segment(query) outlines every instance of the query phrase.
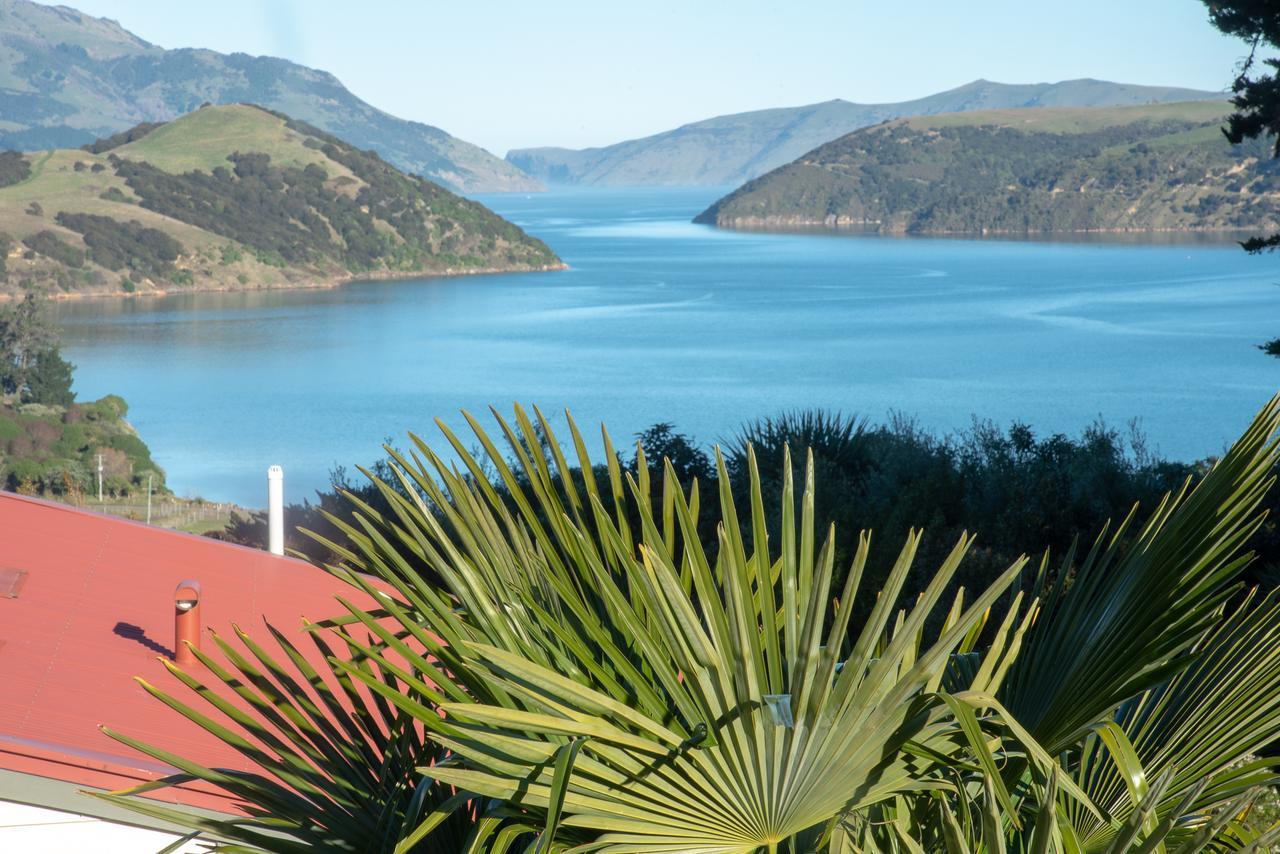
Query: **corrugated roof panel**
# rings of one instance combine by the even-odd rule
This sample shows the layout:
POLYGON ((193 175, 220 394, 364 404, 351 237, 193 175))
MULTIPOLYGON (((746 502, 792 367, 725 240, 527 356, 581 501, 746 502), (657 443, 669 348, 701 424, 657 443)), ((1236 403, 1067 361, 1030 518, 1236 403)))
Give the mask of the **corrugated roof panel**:
MULTIPOLYGON (((196 578, 202 586, 201 612, 205 627, 231 636, 233 622, 256 636, 265 636, 264 619, 288 634, 300 635, 301 617, 319 619, 339 612, 335 594, 366 600, 331 576, 301 561, 8 493, 0 493, 0 566, 28 575, 16 599, 0 599, 0 635, 6 643, 0 666, 0 768, 40 774, 84 785, 107 785, 116 778, 119 788, 156 775, 140 772, 149 762, 98 731, 103 724, 212 767, 248 768, 242 757, 150 696, 135 682, 135 675, 180 696, 186 691, 156 659, 174 646, 174 589, 182 579, 196 578)), ((228 803, 193 791, 162 796, 197 806, 233 809, 228 803)))

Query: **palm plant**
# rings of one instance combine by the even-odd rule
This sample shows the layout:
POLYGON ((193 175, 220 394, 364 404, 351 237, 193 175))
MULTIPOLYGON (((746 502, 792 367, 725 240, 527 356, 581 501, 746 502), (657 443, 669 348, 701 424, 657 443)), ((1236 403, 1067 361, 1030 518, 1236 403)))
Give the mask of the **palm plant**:
POLYGON ((375 681, 391 678, 375 661, 352 656, 350 649, 336 649, 320 634, 311 635, 314 652, 309 657, 281 631, 267 624, 278 651, 274 654, 236 626, 239 647, 215 633, 211 634, 218 656, 190 647, 200 666, 189 672, 166 660, 165 667, 194 695, 186 701, 139 678, 143 689, 241 754, 261 773, 209 768, 106 727, 108 735, 178 770, 167 778, 97 797, 218 841, 220 850, 293 851, 406 852, 428 839, 432 851, 460 850, 481 805, 436 786, 416 770, 440 754, 417 721, 362 688, 332 662, 343 661, 375 681), (194 781, 209 783, 247 809, 247 816, 212 819, 135 796, 194 781))
MULTIPOLYGON (((938 605, 971 540, 961 540, 914 607, 899 614, 893 606, 912 565, 920 535, 909 538, 870 618, 841 654, 871 541, 863 537, 833 619, 827 615, 834 569, 830 531, 820 544, 814 515, 812 465, 799 503, 789 476, 782 488, 780 547, 772 552, 754 457, 750 457, 752 550, 747 550, 721 459, 720 544, 713 559, 697 536, 699 496, 683 490, 668 466, 659 503, 652 498, 644 464, 631 479, 609 454, 610 497, 602 494, 577 428, 569 422, 582 476, 573 478, 544 417, 535 424, 518 411, 516 427, 501 424, 523 471, 517 476, 479 425, 471 422, 505 488, 456 472, 421 441, 418 460, 396 459, 405 489, 384 489, 397 517, 380 526, 366 518, 346 532, 362 551, 336 572, 374 592, 351 568, 373 571, 395 585, 401 601, 385 603, 393 628, 354 606, 348 616, 383 642, 361 650, 387 667, 394 655, 403 685, 392 687, 365 677, 366 686, 421 717, 438 705, 445 719, 430 722, 437 741, 454 752, 454 761, 431 769, 435 779, 481 795, 563 814, 562 836, 610 851, 771 851, 851 808, 946 784, 932 769, 945 757, 979 750, 994 769, 984 738, 962 725, 953 706, 936 691, 950 659, 1020 572, 1021 561, 965 608, 954 607, 940 636, 922 644, 924 620, 938 605), (444 581, 447 593, 425 582, 409 553, 444 581), (401 627, 413 633, 413 646, 396 636, 401 627), (640 525, 632 529, 626 507, 638 514, 640 525)), ((446 433, 466 466, 479 470, 455 435, 446 433)))
MULTIPOLYGON (((1276 453, 1280 408, 1274 401, 1201 484, 1169 498, 1135 537, 1125 524, 1078 562, 1070 555, 1052 585, 1042 562, 1046 600, 1016 590, 1024 560, 973 596, 947 590, 972 541, 964 536, 912 602, 897 602, 914 565, 919 533, 908 536, 882 589, 860 589, 872 539, 863 533, 837 594, 832 529, 815 518, 812 458, 798 496, 788 459, 770 512, 752 449, 745 450, 746 505, 739 509, 721 458, 715 543, 701 542, 703 503, 697 484, 680 484, 669 464, 658 479, 640 452, 634 474, 623 470, 605 433, 606 466, 596 470, 571 419, 572 467, 541 412, 498 421, 512 461, 470 415, 482 462, 442 423, 455 464, 415 437, 412 454, 391 453, 397 484, 375 483, 392 512, 380 516, 356 497, 353 521, 334 520, 353 545, 324 542, 341 559, 328 569, 381 602, 373 612, 341 599, 345 613, 314 630, 340 639, 346 654, 327 656, 335 677, 365 704, 378 703, 385 733, 409 721, 445 752, 438 763, 423 744, 417 762, 437 809, 395 813, 406 826, 396 837, 424 845, 448 808, 466 806, 471 835, 460 846, 420 850, 504 851, 526 843, 543 851, 704 852, 903 850, 1152 851, 1165 844, 1254 844, 1237 819, 1243 800, 1273 777, 1268 763, 1229 768, 1280 723, 1275 703, 1249 702, 1249 690, 1276 688, 1273 602, 1223 615, 1276 453), (1179 752, 1168 745, 1189 728, 1215 734, 1179 752), (1218 713, 1196 719, 1185 710, 1211 702, 1218 713)), ((287 824, 295 808, 280 792, 240 788, 239 795, 287 824)), ((264 766, 288 790, 297 786, 277 765, 264 766)), ((222 785, 214 769, 178 768, 222 785)), ((235 720, 257 740, 252 721, 235 720)))

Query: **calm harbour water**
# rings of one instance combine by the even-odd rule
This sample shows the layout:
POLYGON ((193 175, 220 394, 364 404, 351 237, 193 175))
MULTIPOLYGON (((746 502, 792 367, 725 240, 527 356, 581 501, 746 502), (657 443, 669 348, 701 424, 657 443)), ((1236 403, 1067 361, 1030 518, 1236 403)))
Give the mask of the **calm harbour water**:
POLYGON ((484 197, 482 201, 549 243, 573 269, 554 273, 352 284, 341 289, 69 302, 56 308, 82 400, 116 392, 130 401, 130 416, 177 492, 257 506, 265 504, 265 468, 275 462, 286 468, 287 501, 311 497, 335 464, 366 464, 377 458, 382 440, 413 430, 435 440, 434 417, 459 425, 458 410, 534 402, 549 412, 570 408, 581 425, 605 421, 619 444, 654 421, 668 421, 706 443, 729 436, 744 419, 795 407, 822 406, 881 419, 898 410, 939 431, 968 427, 973 416, 1029 422, 1038 432, 1077 431, 1100 416, 1119 427, 1137 416, 1154 447, 1170 458, 1195 459, 1221 450, 1280 385, 1280 361, 1263 356, 1253 345, 1280 335, 1280 258, 1249 258, 1230 242, 957 240, 728 232, 688 222, 722 191, 702 190, 592 190, 484 197))

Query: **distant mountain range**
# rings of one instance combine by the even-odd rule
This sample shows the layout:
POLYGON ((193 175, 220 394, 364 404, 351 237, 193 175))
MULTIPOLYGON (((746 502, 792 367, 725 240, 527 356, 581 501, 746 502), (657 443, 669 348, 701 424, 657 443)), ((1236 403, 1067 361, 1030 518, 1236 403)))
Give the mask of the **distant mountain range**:
POLYGON ((1047 107, 1104 107, 1201 100, 1226 97, 1217 93, 1180 88, 1142 86, 1086 79, 1051 83, 1018 85, 979 80, 955 89, 916 100, 889 104, 860 104, 839 100, 799 107, 764 110, 717 117, 644 138, 592 149, 538 148, 517 149, 507 153, 507 161, 527 173, 550 184, 629 186, 707 186, 740 184, 791 161, 822 144, 858 129, 896 118, 977 110, 1047 107))
POLYGON ((106 294, 324 286, 356 278, 402 278, 425 275, 544 270, 563 266, 547 246, 484 207, 421 177, 404 174, 377 156, 288 116, 251 105, 207 106, 165 124, 144 124, 82 149, 0 153, 0 293, 106 294))
POLYGON ((1219 130, 1230 107, 1219 101, 1109 108, 980 111, 904 119, 861 129, 817 148, 793 162, 748 183, 708 208, 696 221, 738 228, 842 227, 886 233, 957 234, 1116 231, 1273 231, 1280 227, 1280 163, 1269 156, 1268 140, 1230 146, 1219 130))
POLYGON ((140 39, 114 21, 92 17, 65 6, 46 6, 24 0, 0 0, 0 148, 27 150, 75 147, 141 123, 169 120, 205 104, 251 102, 288 113, 362 148, 372 149, 400 169, 429 178, 459 191, 524 191, 542 189, 542 184, 490 153, 430 125, 398 119, 367 104, 348 91, 333 75, 280 59, 198 49, 165 50, 140 39))

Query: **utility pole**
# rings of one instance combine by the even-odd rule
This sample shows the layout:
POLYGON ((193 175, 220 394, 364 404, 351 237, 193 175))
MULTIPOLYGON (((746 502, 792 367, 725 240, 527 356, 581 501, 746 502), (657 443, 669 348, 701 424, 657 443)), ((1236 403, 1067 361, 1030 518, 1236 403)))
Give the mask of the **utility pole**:
POLYGON ((100 505, 103 501, 103 461, 102 454, 97 454, 97 477, 98 499, 100 505))
POLYGON ((152 512, 152 481, 153 475, 149 473, 148 478, 147 505, 147 513, 146 520, 147 524, 151 524, 152 512))

